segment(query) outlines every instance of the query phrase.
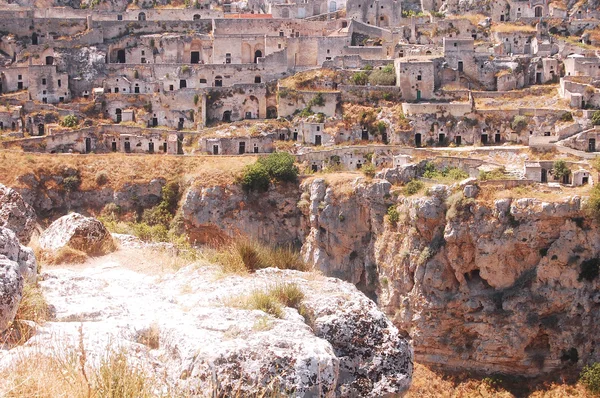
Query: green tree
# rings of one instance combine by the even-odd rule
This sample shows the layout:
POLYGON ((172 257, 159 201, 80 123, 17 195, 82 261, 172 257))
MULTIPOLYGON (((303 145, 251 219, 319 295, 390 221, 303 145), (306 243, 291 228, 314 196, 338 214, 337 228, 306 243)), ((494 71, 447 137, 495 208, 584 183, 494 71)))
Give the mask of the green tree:
POLYGON ((270 179, 268 171, 264 165, 257 162, 257 163, 250 165, 246 167, 240 181, 243 189, 247 192, 253 191, 264 192, 268 190, 270 183, 270 179))
POLYGON ((566 176, 568 176, 571 172, 569 168, 567 166, 564 160, 558 160, 553 163, 553 175, 558 179, 562 179, 566 176))

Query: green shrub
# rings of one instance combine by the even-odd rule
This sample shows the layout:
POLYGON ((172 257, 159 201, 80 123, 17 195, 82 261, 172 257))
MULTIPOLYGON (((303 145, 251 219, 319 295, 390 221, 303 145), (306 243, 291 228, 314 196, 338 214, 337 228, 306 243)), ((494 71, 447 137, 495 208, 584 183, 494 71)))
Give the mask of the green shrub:
POLYGON ((64 178, 62 184, 63 187, 66 191, 71 192, 75 191, 79 188, 81 184, 81 180, 79 176, 77 175, 73 175, 64 178))
POLYGON ((425 166, 424 173, 423 177, 424 176, 426 178, 431 178, 429 179, 435 178, 437 174, 435 166, 432 162, 427 162, 425 166))
POLYGON ((405 186, 403 190, 403 193, 408 196, 409 196, 413 195, 417 193, 423 188, 423 184, 421 181, 415 180, 410 180, 405 186))
POLYGON ((240 180, 240 183, 243 189, 247 192, 255 191, 260 192, 265 192, 268 190, 270 183, 270 179, 269 174, 266 168, 263 164, 259 163, 255 163, 246 167, 240 180))
POLYGON ((373 70, 373 66, 369 64, 361 68, 364 71, 371 71, 373 70))
POLYGON ((593 365, 584 367, 580 375, 580 381, 586 388, 589 392, 596 395, 600 395, 600 363, 594 363, 593 365))
POLYGON ((592 124, 596 126, 596 125, 600 125, 600 109, 599 111, 595 111, 593 115, 592 116, 592 124))
POLYGON ((555 178, 561 179, 566 176, 568 176, 571 172, 569 168, 567 166, 565 161, 563 160, 558 160, 553 163, 553 174, 555 178))
POLYGON ((197 105, 199 101, 199 97, 198 94, 195 94, 193 98, 194 104, 195 105, 197 105))
POLYGON ((367 73, 360 71, 362 72, 358 72, 354 73, 350 79, 353 85, 366 85, 368 81, 369 77, 367 73))
POLYGON ((399 221, 399 213, 396 205, 393 205, 388 208, 387 213, 387 218, 390 223, 394 225, 399 221))
POLYGON ((388 86, 394 86, 396 82, 396 78, 395 71, 393 65, 388 65, 383 68, 375 70, 371 73, 368 80, 371 85, 388 86))
POLYGON ((526 128, 528 123, 526 116, 516 115, 513 119, 511 126, 514 131, 519 132, 526 128))
POLYGON ((304 294, 298 285, 294 283, 286 283, 282 284, 278 284, 266 290, 257 289, 252 291, 249 295, 240 297, 236 301, 235 306, 241 306, 242 308, 260 310, 277 318, 282 318, 284 314, 283 307, 293 308, 300 310, 302 306, 302 302, 304 298, 304 294))
POLYGON ((593 218, 600 221, 600 185, 594 185, 591 190, 589 198, 585 209, 588 215, 593 218))
POLYGON ((106 184, 108 181, 109 180, 107 172, 103 171, 99 171, 97 174, 96 172, 95 181, 98 186, 102 186, 106 184))
POLYGON ((323 94, 319 92, 318 94, 309 101, 308 107, 317 106, 321 106, 321 107, 325 105, 325 100, 323 94))
POLYGON ((295 164, 295 157, 287 152, 277 152, 269 155, 269 156, 260 158, 257 162, 265 167, 269 177, 277 181, 292 182, 296 182, 299 171, 295 164))
POLYGON ((574 120, 571 112, 565 112, 560 116, 560 120, 564 122, 570 122, 574 120))
POLYGON ((361 167, 361 171, 366 177, 373 178, 375 175, 376 171, 376 167, 371 163, 366 163, 361 167))
POLYGON ((292 182, 297 181, 299 171, 295 164, 295 157, 289 153, 283 152, 273 153, 266 157, 262 157, 255 163, 246 167, 239 181, 245 191, 249 192, 252 191, 264 192, 268 190, 271 181, 292 182))
POLYGON ((73 128, 77 126, 79 122, 77 117, 74 115, 68 115, 64 117, 61 122, 61 126, 69 128, 73 128))

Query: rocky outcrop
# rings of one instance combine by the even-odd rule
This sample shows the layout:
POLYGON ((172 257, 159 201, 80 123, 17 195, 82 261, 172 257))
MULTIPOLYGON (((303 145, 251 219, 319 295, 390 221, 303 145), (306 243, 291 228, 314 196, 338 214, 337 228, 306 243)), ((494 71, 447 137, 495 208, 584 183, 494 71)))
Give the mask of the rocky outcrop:
POLYGON ((21 245, 16 235, 12 230, 0 226, 0 256, 4 256, 5 258, 18 264, 20 274, 24 279, 26 281, 32 283, 36 282, 38 269, 36 259, 33 251, 31 248, 21 245))
POLYGON ((37 263, 33 251, 29 248, 22 246, 19 241, 16 235, 12 230, 0 226, 0 333, 6 330, 14 318, 19 306, 22 296, 23 286, 25 282, 35 283, 37 278, 37 263))
POLYGON ((29 242, 36 228, 37 223, 36 214, 33 208, 26 203, 18 192, 13 189, 0 184, 0 227, 5 227, 14 231, 17 235, 20 241, 26 244, 29 242))
POLYGON ((115 247, 110 233, 101 222, 93 218, 84 216, 77 213, 72 213, 58 219, 54 222, 44 231, 40 237, 39 242, 41 249, 47 252, 55 252, 67 246, 91 255, 104 254, 113 251, 115 247))
POLYGON ((19 187, 14 189, 22 195, 25 202, 32 206, 40 218, 54 218, 72 211, 86 213, 92 210, 99 212, 108 204, 114 205, 124 212, 135 211, 139 212, 143 209, 150 208, 158 204, 161 199, 163 186, 166 184, 166 180, 162 178, 153 179, 145 183, 126 183, 121 187, 117 188, 109 187, 87 190, 76 189, 72 190, 65 190, 64 183, 66 176, 78 175, 78 170, 67 168, 59 174, 31 173, 19 177, 19 187))
POLYGON ((9 260, 6 256, 0 255, 0 333, 6 330, 13 320, 16 314, 22 297, 23 283, 23 278, 20 272, 19 264, 14 261, 9 260))
POLYGON ((354 283, 376 300, 393 319, 396 325, 414 338, 415 354, 419 361, 452 369, 464 369, 485 373, 498 372, 533 376, 572 366, 579 366, 600 360, 600 352, 594 349, 600 316, 600 303, 598 269, 600 262, 600 230, 595 222, 585 218, 580 198, 576 197, 550 203, 535 199, 503 199, 488 203, 465 197, 461 189, 454 193, 444 186, 430 188, 428 197, 395 197, 384 182, 376 180, 370 184, 355 182, 351 193, 341 193, 316 180, 304 187, 311 198, 309 216, 311 229, 302 249, 306 259, 328 275, 334 275, 354 283), (391 204, 397 209, 397 220, 390 221, 386 213, 391 204))
POLYGON ((202 243, 211 243, 241 234, 250 236, 276 244, 283 243, 296 243, 301 242, 305 233, 302 215, 297 205, 300 194, 298 186, 294 184, 281 184, 271 188, 268 193, 247 194, 237 185, 205 187, 197 182, 185 195, 181 209, 186 231, 191 240, 202 243))
POLYGON ((219 391, 222 396, 250 396, 270 387, 284 395, 311 397, 361 396, 366 397, 399 396, 409 387, 412 373, 412 351, 407 341, 378 308, 351 284, 335 279, 302 272, 265 269, 248 276, 222 276, 217 268, 190 266, 170 275, 150 276, 129 270, 118 256, 105 260, 111 267, 98 265, 87 269, 49 269, 40 284, 48 301, 55 311, 55 318, 39 327, 37 332, 25 345, 0 355, 0 369, 32 349, 50 353, 58 335, 64 347, 77 347, 81 338, 89 366, 96 366, 106 354, 107 346, 121 348, 137 363, 171 391, 179 391, 184 395, 211 395, 211 391, 219 391), (303 316, 294 308, 285 308, 281 317, 277 318, 262 311, 242 308, 235 305, 236 299, 274 286, 295 283, 305 294, 303 316))

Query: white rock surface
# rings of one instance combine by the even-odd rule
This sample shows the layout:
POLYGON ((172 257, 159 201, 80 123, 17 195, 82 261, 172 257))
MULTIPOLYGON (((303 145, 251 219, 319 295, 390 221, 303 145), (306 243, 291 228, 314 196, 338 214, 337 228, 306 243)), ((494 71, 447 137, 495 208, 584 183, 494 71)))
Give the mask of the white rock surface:
POLYGON ((21 347, 0 353, 0 368, 7 366, 15 358, 28 352, 50 351, 59 344, 77 348, 79 337, 78 326, 83 324, 83 339, 89 365, 93 367, 106 352, 107 346, 126 348, 129 355, 162 380, 164 385, 203 396, 217 385, 226 395, 238 390, 245 396, 274 381, 280 389, 299 397, 369 396, 378 397, 389 393, 400 394, 408 388, 412 373, 412 348, 377 307, 351 284, 314 274, 270 269, 262 270, 250 276, 224 276, 212 266, 190 266, 173 274, 147 275, 131 269, 131 261, 122 253, 143 253, 143 250, 128 249, 92 261, 92 266, 48 270, 41 284, 47 299, 55 310, 55 319, 38 328, 36 335, 21 347), (304 302, 312 328, 295 309, 287 308, 281 320, 263 312, 230 307, 231 298, 286 282, 295 282, 306 295, 304 302), (140 336, 153 328, 159 330, 160 342, 157 350, 140 344, 140 336))
POLYGON ((5 255, 0 255, 0 332, 5 331, 13 320, 18 309, 18 307, 22 297, 23 283, 23 276, 21 275, 20 268, 18 263, 9 259, 5 255))
POLYGON ((15 233, 8 228, 0 227, 0 256, 3 256, 9 260, 17 263, 19 268, 20 275, 27 281, 33 283, 36 281, 37 275, 37 262, 33 250, 28 247, 21 245, 15 233))
POLYGON ((13 189, 0 184, 0 227, 5 227, 14 231, 17 235, 20 241, 24 244, 28 244, 35 229, 37 224, 36 214, 33 208, 26 203, 18 192, 13 189))

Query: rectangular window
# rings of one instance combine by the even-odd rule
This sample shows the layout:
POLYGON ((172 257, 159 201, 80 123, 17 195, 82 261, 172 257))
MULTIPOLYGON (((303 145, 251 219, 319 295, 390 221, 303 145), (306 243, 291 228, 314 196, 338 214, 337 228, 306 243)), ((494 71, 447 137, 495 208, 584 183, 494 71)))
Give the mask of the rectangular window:
POLYGON ((422 79, 422 75, 418 75, 417 78, 418 81, 421 81, 422 79))
POLYGON ((22 80, 22 75, 18 75, 18 80, 22 80))
POLYGON ((46 79, 44 77, 42 80, 42 85, 46 85, 47 83, 46 79))
POLYGON ((141 58, 141 63, 144 64, 146 63, 146 58, 141 58))
POLYGON ((58 87, 61 87, 62 85, 61 79, 57 79, 59 80, 57 81, 58 87))

